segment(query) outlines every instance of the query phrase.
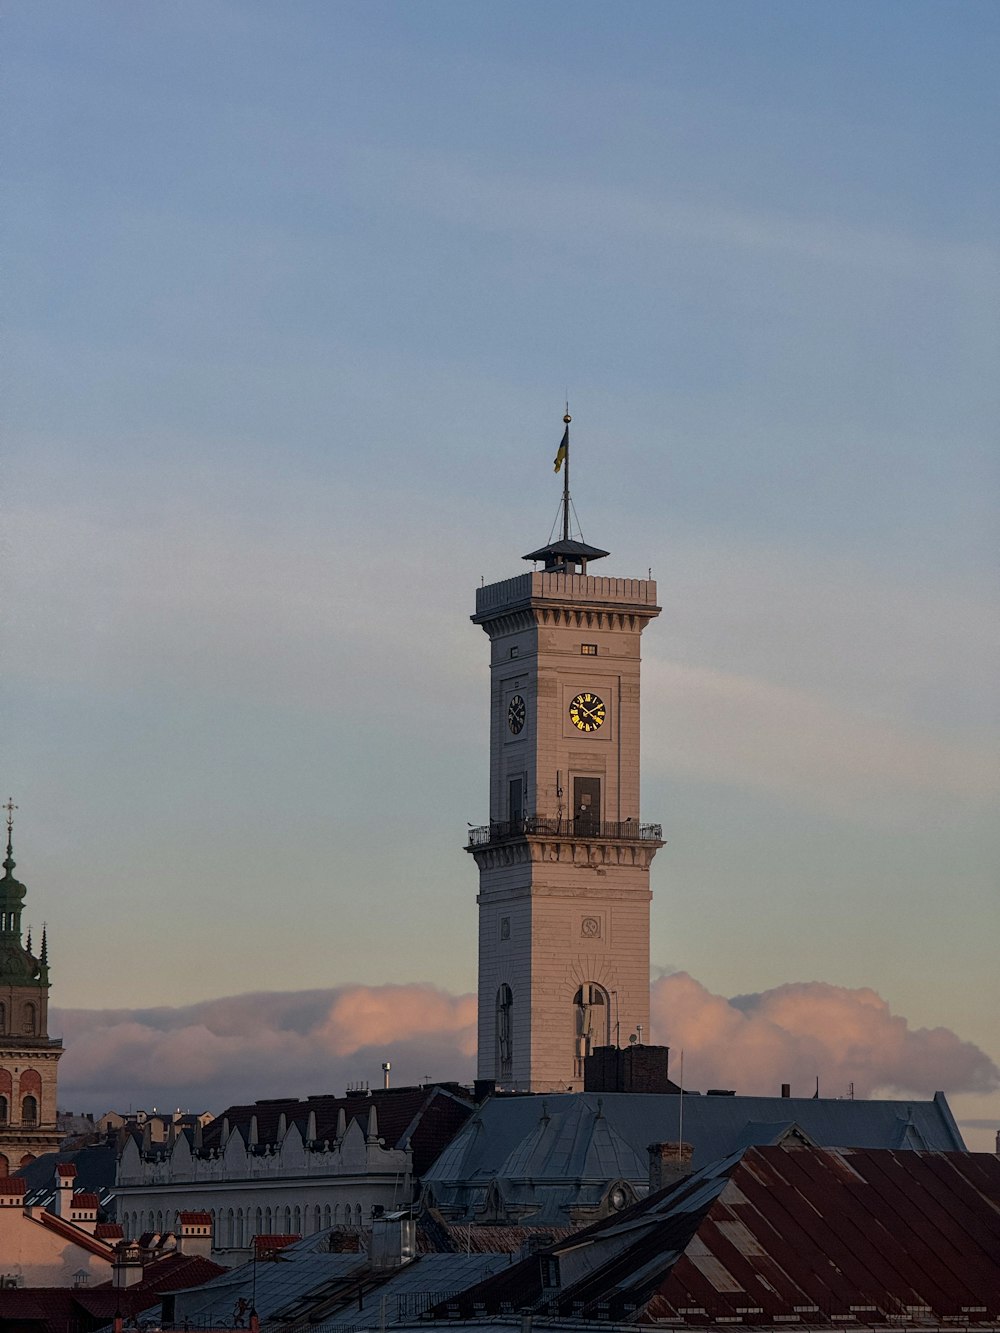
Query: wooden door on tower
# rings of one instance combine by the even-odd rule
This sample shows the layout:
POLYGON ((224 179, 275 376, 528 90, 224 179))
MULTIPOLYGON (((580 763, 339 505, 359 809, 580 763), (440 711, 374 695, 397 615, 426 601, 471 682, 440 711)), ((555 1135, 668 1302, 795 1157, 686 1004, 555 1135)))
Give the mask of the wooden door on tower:
POLYGON ((574 777, 574 815, 575 833, 593 833, 598 831, 601 820, 601 781, 598 777, 574 777))

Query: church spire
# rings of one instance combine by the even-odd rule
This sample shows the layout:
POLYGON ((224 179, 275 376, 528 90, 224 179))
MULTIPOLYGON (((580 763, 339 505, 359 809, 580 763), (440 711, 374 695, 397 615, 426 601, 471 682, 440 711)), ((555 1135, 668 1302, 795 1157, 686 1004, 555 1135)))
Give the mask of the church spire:
POLYGON ((11 797, 1 808, 6 811, 7 833, 7 854, 3 863, 4 873, 0 881, 0 983, 20 984, 26 981, 32 981, 38 976, 38 964, 21 940, 21 921, 26 893, 25 886, 13 876, 14 864, 12 844, 13 813, 17 808, 11 797))
POLYGON ((8 797, 8 801, 3 807, 7 812, 7 835, 6 858, 3 864, 5 872, 4 879, 11 879, 15 863, 12 854, 12 843, 13 811, 19 808, 13 802, 12 797, 8 797))

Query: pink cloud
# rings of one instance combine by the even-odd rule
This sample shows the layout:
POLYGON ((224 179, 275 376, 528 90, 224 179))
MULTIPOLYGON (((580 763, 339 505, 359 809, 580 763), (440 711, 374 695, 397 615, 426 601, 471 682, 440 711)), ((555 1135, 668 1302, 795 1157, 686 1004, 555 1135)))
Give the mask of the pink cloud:
MULTIPOLYGON (((63 1034, 67 1050, 60 1068, 60 1102, 68 1108, 95 1111, 132 1106, 220 1110, 229 1104, 275 1096, 343 1092, 348 1082, 381 1082, 381 1061, 390 1060, 396 1084, 421 1082, 427 1077, 468 1082, 474 1075, 476 999, 472 994, 456 996, 427 983, 231 996, 184 1007, 141 1010, 53 1010, 52 1030, 63 1034)), ((852 1082, 859 1098, 882 1091, 927 1096, 940 1088, 948 1092, 988 1092, 1000 1087, 1000 1072, 984 1052, 944 1028, 914 1029, 873 990, 843 988, 819 982, 790 983, 758 994, 728 998, 713 994, 684 972, 656 980, 651 995, 654 1037, 672 1048, 671 1071, 677 1077, 681 1048, 685 1054, 685 1084, 691 1088, 728 1087, 743 1093, 775 1094, 786 1081, 797 1095, 811 1094, 817 1073, 825 1096, 844 1095, 852 1082)))
POLYGON ((727 998, 712 994, 685 972, 658 979, 652 986, 652 1018, 656 1038, 672 1047, 671 1066, 676 1078, 680 1049, 685 1053, 685 1082, 692 1087, 728 1087, 743 1093, 777 1095, 782 1083, 791 1083, 793 1094, 807 1095, 813 1091, 818 1074, 823 1096, 845 1095, 853 1082, 855 1096, 866 1097, 878 1092, 928 1096, 938 1089, 950 1092, 988 1092, 1000 1087, 1000 1071, 985 1053, 946 1028, 911 1028, 904 1016, 893 1014, 887 1002, 869 988, 850 989, 821 982, 793 982, 757 994, 727 998))

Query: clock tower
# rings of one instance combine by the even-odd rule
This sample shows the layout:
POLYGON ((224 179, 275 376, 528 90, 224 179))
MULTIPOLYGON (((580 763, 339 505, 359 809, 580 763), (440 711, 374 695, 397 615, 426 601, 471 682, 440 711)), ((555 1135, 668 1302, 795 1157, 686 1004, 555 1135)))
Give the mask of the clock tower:
POLYGON ((470 831, 468 849, 479 867, 478 1075, 502 1088, 534 1091, 583 1089, 583 1060, 593 1047, 641 1041, 649 1032, 649 867, 662 842, 660 825, 641 823, 639 797, 640 699, 640 636, 659 611, 653 580, 594 576, 587 567, 609 553, 569 536, 568 415, 555 469, 565 465, 562 538, 524 557, 543 568, 479 588, 472 620, 488 634, 491 646, 490 823, 470 831))

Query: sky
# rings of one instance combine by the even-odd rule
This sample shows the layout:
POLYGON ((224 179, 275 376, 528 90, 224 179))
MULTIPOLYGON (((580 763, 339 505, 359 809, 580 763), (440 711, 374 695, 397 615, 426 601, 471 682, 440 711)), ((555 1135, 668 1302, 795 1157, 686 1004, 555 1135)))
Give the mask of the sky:
POLYGON ((403 1078, 471 1076, 477 877, 463 835, 487 816, 488 641, 470 622, 475 586, 521 572, 521 555, 546 541, 560 498, 552 463, 567 397, 573 416, 573 499, 585 539, 610 551, 607 574, 656 577, 663 613, 643 635, 643 817, 665 827, 652 875, 653 1039, 685 1052, 688 1086, 778 1091, 928 1096, 944 1088, 971 1146, 990 1151, 1000 1119, 997 538, 1000 12, 992 2, 733 0, 337 2, 7 0, 0 96, 3 255, 0 786, 16 800, 15 854, 35 932, 48 923, 63 1105, 101 1113, 109 1104, 205 1106, 376 1080, 389 1053, 403 1078))

